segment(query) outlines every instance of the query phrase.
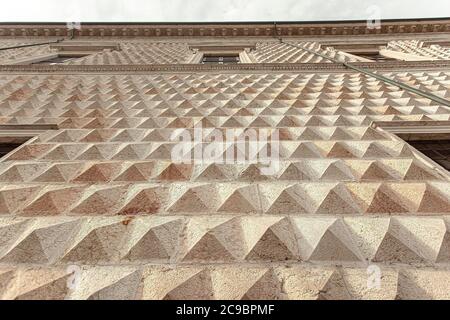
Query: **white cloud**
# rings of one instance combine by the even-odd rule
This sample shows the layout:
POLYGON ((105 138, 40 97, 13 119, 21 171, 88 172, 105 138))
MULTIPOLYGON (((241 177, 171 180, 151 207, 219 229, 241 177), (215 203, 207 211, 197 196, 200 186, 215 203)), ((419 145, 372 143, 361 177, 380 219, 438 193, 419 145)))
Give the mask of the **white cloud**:
POLYGON ((281 21, 366 19, 368 15, 366 11, 369 6, 378 5, 383 19, 399 18, 439 17, 450 16, 450 0, 435 0, 431 1, 415 0, 330 0, 323 1, 311 0, 223 0, 219 1, 207 0, 0 0, 0 21, 6 22, 29 21, 33 22, 40 21, 90 21, 109 22, 113 21, 144 22, 164 22, 249 21, 281 21))

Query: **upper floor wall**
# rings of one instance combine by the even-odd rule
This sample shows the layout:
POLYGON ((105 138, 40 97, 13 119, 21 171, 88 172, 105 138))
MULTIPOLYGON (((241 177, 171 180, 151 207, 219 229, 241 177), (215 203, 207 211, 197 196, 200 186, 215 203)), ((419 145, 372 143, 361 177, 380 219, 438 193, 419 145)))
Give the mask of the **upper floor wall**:
POLYGON ((237 23, 147 23, 84 23, 80 24, 50 23, 35 24, 31 23, 11 23, 3 24, 0 28, 0 37, 68 37, 72 36, 81 37, 123 37, 127 38, 144 37, 214 37, 268 37, 272 36, 295 37, 374 35, 385 35, 443 33, 450 33, 450 20, 446 18, 433 19, 386 20, 376 21, 339 21, 317 22, 259 22, 237 23))
POLYGON ((166 65, 218 63, 272 64, 362 62, 384 62, 392 60, 409 61, 425 61, 450 60, 450 19, 431 19, 427 20, 415 20, 381 21, 379 28, 370 27, 366 22, 286 23, 256 23, 236 24, 232 23, 212 24, 91 24, 75 25, 53 24, 0 24, 0 65, 29 65, 33 64, 62 65, 166 65))

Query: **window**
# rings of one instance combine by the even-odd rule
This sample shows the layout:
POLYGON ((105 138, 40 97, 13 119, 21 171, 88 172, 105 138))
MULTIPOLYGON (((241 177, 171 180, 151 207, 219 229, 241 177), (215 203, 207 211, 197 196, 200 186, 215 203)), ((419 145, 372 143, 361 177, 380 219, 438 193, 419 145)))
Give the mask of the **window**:
POLYGON ((113 43, 88 43, 69 40, 54 44, 49 47, 55 52, 34 56, 28 56, 16 59, 7 64, 18 65, 58 65, 70 61, 81 58, 104 51, 121 51, 120 45, 113 43))
POLYGON ((344 40, 336 42, 332 41, 328 41, 324 40, 325 41, 321 41, 321 44, 326 47, 331 47, 337 50, 352 53, 352 51, 359 51, 363 50, 368 51, 375 51, 379 49, 388 45, 388 41, 381 41, 373 40, 362 42, 349 42, 344 40))
POLYGON ((412 140, 406 141, 413 147, 440 165, 447 170, 450 171, 450 138, 446 139, 440 140, 412 140))
POLYGON ((421 153, 426 162, 439 169, 439 166, 447 171, 447 173, 450 172, 450 121, 442 121, 438 122, 430 121, 415 121, 403 122, 393 121, 391 122, 375 122, 372 126, 378 127, 395 135, 399 138, 405 141, 412 147, 421 153))
POLYGON ((392 61, 397 60, 383 55, 380 51, 388 45, 388 43, 382 41, 366 42, 344 43, 339 42, 337 43, 327 42, 325 41, 322 43, 325 47, 340 51, 344 54, 348 56, 352 56, 358 60, 362 61, 371 62, 369 61, 377 62, 392 61))
POLYGON ((362 61, 368 61, 366 60, 377 62, 392 61, 396 60, 395 59, 385 56, 381 54, 379 49, 377 48, 348 48, 347 50, 343 51, 345 54, 350 55, 354 57, 361 58, 362 61))
POLYGON ((27 139, 21 143, 7 142, 0 142, 0 158, 2 158, 6 155, 19 147, 29 139, 27 139))
POLYGON ((255 45, 247 44, 244 45, 240 44, 231 44, 227 45, 217 44, 208 44, 207 43, 200 45, 190 45, 189 47, 193 54, 192 58, 190 59, 188 63, 195 64, 218 64, 222 65, 242 63, 255 63, 256 61, 252 55, 251 51, 255 49, 255 45))
POLYGON ((53 65, 62 64, 69 61, 81 58, 82 56, 77 56, 63 55, 65 56, 58 55, 57 57, 53 57, 46 60, 38 61, 31 64, 38 64, 53 65))
POLYGON ((239 55, 219 55, 221 54, 215 55, 209 55, 205 54, 203 57, 202 63, 207 64, 235 64, 240 62, 240 60, 239 55))
POLYGON ((9 132, 5 134, 5 133, 1 132, 0 135, 0 159, 1 159, 30 140, 30 139, 34 137, 31 135, 25 136, 22 134, 18 134, 14 132, 9 132))
POLYGON ((62 64, 62 63, 87 56, 87 54, 63 54, 53 53, 51 54, 47 54, 36 56, 27 57, 15 60, 10 64, 23 65, 38 65, 36 64, 53 65, 62 64))
POLYGON ((73 52, 90 54, 103 51, 103 50, 116 51, 120 51, 120 46, 118 43, 108 42, 83 42, 71 40, 67 40, 59 43, 50 45, 50 48, 58 51, 59 52, 73 52))
POLYGON ((370 60, 377 62, 389 61, 393 61, 396 59, 391 58, 381 55, 379 51, 378 50, 374 51, 365 51, 361 50, 363 51, 352 51, 351 54, 356 55, 362 58, 370 60))
POLYGON ((5 156, 14 151, 30 140, 42 133, 49 130, 56 130, 58 129, 57 125, 45 124, 31 125, 0 125, 0 160, 2 160, 5 156))
POLYGON ((450 47, 450 41, 446 40, 435 40, 437 41, 425 40, 427 41, 423 41, 423 46, 421 47, 429 47, 434 45, 438 45, 442 47, 450 47))

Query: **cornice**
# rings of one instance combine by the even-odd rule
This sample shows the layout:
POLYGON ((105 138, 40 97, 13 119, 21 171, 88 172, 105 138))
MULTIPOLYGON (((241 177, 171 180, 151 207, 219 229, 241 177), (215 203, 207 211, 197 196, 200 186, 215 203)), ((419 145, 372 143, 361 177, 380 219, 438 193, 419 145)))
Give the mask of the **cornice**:
MULTIPOLYGON (((350 71, 344 66, 340 64, 326 63, 254 63, 249 64, 212 65, 208 64, 178 64, 132 65, 24 65, 0 65, 0 73, 12 73, 16 74, 27 73, 42 73, 63 74, 86 73, 122 73, 126 74, 135 73, 202 73, 209 72, 218 73, 275 72, 282 72, 286 73, 293 72, 343 72, 350 71)), ((450 70, 450 61, 444 60, 436 61, 414 61, 372 62, 358 62, 352 63, 352 65, 370 70, 389 71, 400 70, 404 71, 419 70, 450 70)))
MULTIPOLYGON (((250 37, 273 36, 275 31, 274 23, 212 23, 190 24, 175 23, 163 24, 100 24, 90 23, 81 25, 81 29, 73 29, 75 37, 186 37, 250 37)), ((380 29, 369 29, 365 21, 333 22, 319 22, 291 23, 287 22, 278 24, 276 29, 279 36, 301 36, 331 36, 407 34, 440 33, 450 32, 450 19, 431 19, 429 20, 416 20, 382 21, 380 29)), ((71 35, 71 31, 67 28, 66 24, 0 24, 0 37, 58 37, 71 35)))

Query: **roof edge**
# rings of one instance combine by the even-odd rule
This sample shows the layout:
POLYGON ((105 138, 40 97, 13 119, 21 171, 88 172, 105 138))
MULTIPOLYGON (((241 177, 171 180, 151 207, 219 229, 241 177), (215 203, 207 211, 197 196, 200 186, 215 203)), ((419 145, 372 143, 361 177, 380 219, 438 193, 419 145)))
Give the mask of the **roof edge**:
MULTIPOLYGON (((311 24, 343 24, 364 23, 368 20, 351 19, 347 20, 312 20, 314 21, 306 20, 285 20, 275 21, 271 20, 267 21, 206 21, 202 22, 198 21, 188 22, 181 21, 159 22, 126 22, 122 21, 108 22, 97 22, 91 21, 85 22, 81 22, 82 25, 102 25, 106 26, 113 25, 134 25, 138 26, 149 25, 149 26, 156 25, 188 25, 192 26, 199 25, 264 25, 277 23, 281 25, 286 24, 310 25, 311 24)), ((380 23, 407 22, 423 22, 450 21, 450 17, 434 17, 432 18, 411 18, 389 19, 381 19, 380 23)), ((35 22, 0 22, 0 25, 24 25, 28 26, 33 25, 37 26, 54 25, 66 25, 68 22, 47 22, 37 21, 35 22)))
POLYGON ((166 37, 271 37, 303 37, 368 35, 411 34, 450 33, 450 17, 446 18, 393 19, 380 20, 379 24, 369 23, 365 20, 317 21, 303 21, 297 22, 293 21, 247 22, 196 22, 186 23, 180 22, 146 23, 140 22, 128 23, 118 22, 112 23, 101 22, 71 23, 52 22, 46 23, 15 23, 11 22, 0 24, 0 37, 56 37, 67 36, 71 38, 76 37, 149 37, 155 38, 166 37))

